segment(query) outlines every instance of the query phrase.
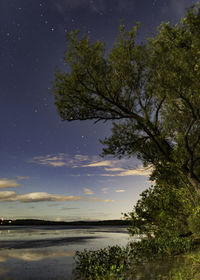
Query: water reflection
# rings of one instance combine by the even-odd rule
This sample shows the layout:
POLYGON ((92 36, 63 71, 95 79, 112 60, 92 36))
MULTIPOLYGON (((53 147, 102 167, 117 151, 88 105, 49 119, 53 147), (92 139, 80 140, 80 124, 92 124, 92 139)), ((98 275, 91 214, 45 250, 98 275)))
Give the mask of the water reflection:
POLYGON ((126 245, 129 239, 129 236, 126 228, 122 227, 115 228, 113 227, 70 227, 52 227, 1 227, 0 242, 0 280, 42 280, 57 279, 67 280, 71 279, 72 270, 75 268, 75 263, 73 257, 76 250, 93 249, 98 249, 110 245, 114 245, 118 244, 122 246, 126 245))
POLYGON ((11 258, 13 258, 24 261, 40 261, 44 259, 52 258, 65 257, 72 257, 75 255, 75 251, 57 250, 10 250, 6 250, 4 251, 0 251, 0 262, 6 262, 11 258))

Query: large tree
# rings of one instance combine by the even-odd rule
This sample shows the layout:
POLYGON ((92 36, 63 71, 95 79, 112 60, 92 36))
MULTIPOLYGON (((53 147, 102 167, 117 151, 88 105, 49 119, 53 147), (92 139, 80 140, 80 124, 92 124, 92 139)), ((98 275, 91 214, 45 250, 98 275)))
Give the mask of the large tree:
POLYGON ((200 9, 193 6, 179 24, 173 25, 165 23, 160 26, 155 36, 144 44, 136 44, 135 39, 138 28, 138 24, 128 33, 122 24, 119 35, 109 53, 107 52, 103 42, 92 42, 85 36, 80 39, 78 31, 71 32, 68 36, 67 50, 65 56, 65 62, 69 70, 65 72, 57 71, 53 89, 58 111, 62 119, 69 121, 80 120, 113 121, 112 136, 102 141, 104 148, 104 154, 111 154, 119 157, 136 155, 146 165, 151 164, 158 173, 169 167, 176 171, 183 185, 187 187, 192 195, 196 190, 196 197, 200 189, 200 9))

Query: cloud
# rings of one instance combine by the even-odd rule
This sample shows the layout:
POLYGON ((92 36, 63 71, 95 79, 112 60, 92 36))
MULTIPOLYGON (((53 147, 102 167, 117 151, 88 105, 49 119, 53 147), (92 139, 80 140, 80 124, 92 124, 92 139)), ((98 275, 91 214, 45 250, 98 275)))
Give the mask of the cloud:
POLYGON ((117 190, 114 192, 121 193, 125 192, 125 190, 117 190))
POLYGON ((124 171, 124 169, 122 168, 104 168, 105 171, 114 172, 124 171))
POLYGON ((108 192, 109 188, 102 188, 101 191, 105 194, 108 192))
MULTIPOLYGON (((28 162, 37 164, 42 165, 54 167, 62 167, 67 166, 72 168, 76 168, 83 164, 85 162, 89 160, 89 159, 89 158, 88 155, 81 155, 79 154, 70 156, 70 155, 63 153, 58 153, 60 154, 52 155, 36 156, 29 160, 28 161, 28 162)), ((90 159, 90 160, 93 160, 94 158, 93 156, 93 159, 90 159)))
POLYGON ((87 164, 82 165, 82 167, 87 168, 103 168, 104 172, 105 171, 109 173, 102 173, 98 175, 103 176, 109 176, 113 177, 118 176, 136 176, 134 175, 141 176, 147 176, 151 174, 152 170, 152 169, 150 166, 146 167, 140 166, 133 169, 134 168, 130 168, 131 165, 133 165, 133 159, 132 161, 129 159, 123 159, 119 160, 112 160, 96 161, 90 162, 87 164), (125 168, 124 167, 124 166, 129 166, 125 168))
POLYGON ((1 191, 0 194, 0 201, 11 201, 16 198, 16 192, 12 191, 1 191))
MULTIPOLYGON (((133 169, 126 169, 120 168, 119 170, 121 171, 118 173, 109 173, 101 174, 101 176, 115 177, 116 176, 149 176, 151 174, 152 170, 152 168, 151 167, 147 167, 145 168, 141 166, 139 168, 133 169)), ((113 171, 113 169, 109 169, 107 168, 104 170, 109 171, 113 171)))
POLYGON ((85 194, 89 195, 93 195, 94 193, 91 189, 85 188, 83 190, 85 194))
POLYGON ((59 154, 57 155, 52 155, 40 156, 32 157, 34 158, 29 161, 30 162, 31 162, 43 165, 55 167, 62 167, 67 165, 67 161, 65 161, 65 155, 63 154, 59 154))
POLYGON ((19 187, 20 185, 16 180, 12 180, 5 178, 0 178, 0 189, 3 188, 8 188, 19 187))
POLYGON ((29 179, 29 176, 17 176, 15 177, 19 180, 24 180, 29 179))
POLYGON ((19 195, 16 197, 18 201, 25 202, 33 202, 50 201, 75 201, 80 200, 83 198, 79 196, 72 196, 58 195, 50 194, 43 192, 36 192, 34 193, 30 193, 19 195))
POLYGON ((37 192, 22 194, 17 194, 16 192, 10 191, 1 191, 0 194, 0 202, 12 202, 16 201, 24 203, 36 202, 40 202, 49 201, 49 202, 54 201, 60 202, 77 201, 81 201, 79 200, 86 201, 84 200, 89 201, 108 202, 113 202, 113 200, 106 199, 106 200, 100 198, 94 197, 87 197, 89 198, 78 196, 70 196, 62 195, 50 194, 43 192, 37 192))
POLYGON ((78 154, 69 156, 71 155, 60 153, 56 155, 51 155, 37 156, 28 161, 30 162, 46 166, 55 167, 57 168, 62 167, 67 167, 75 170, 79 169, 79 172, 76 174, 71 174, 71 176, 78 176, 76 177, 85 176, 105 176, 109 177, 122 176, 148 176, 152 171, 151 167, 145 168, 141 166, 137 167, 136 164, 139 163, 134 158, 126 159, 113 159, 103 160, 98 156, 91 156, 78 154), (85 168, 94 169, 94 173, 92 172, 80 172, 80 170, 85 168), (134 169, 133 166, 136 166, 134 169))
POLYGON ((77 196, 72 196, 58 195, 50 194, 43 192, 37 192, 22 194, 18 194, 15 192, 6 191, 4 192, 0 192, 0 201, 17 201, 26 203, 31 202, 53 201, 75 201, 83 199, 81 198, 83 197, 77 196))
POLYGON ((114 202, 114 200, 108 199, 101 199, 97 197, 90 197, 88 198, 87 199, 87 200, 101 202, 114 202))
POLYGON ((105 161, 100 161, 89 163, 85 165, 82 165, 82 167, 101 167, 108 166, 112 166, 117 162, 114 160, 107 160, 105 161))

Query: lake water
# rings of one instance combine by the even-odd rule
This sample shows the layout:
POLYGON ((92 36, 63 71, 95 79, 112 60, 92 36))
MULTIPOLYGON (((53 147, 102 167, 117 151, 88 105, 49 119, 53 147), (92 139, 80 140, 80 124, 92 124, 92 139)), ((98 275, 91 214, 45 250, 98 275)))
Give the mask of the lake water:
MULTIPOLYGON (((126 227, 93 227, 76 227, 48 226, 10 227, 0 226, 0 280, 68 280, 72 279, 72 271, 75 267, 75 263, 73 257, 77 250, 81 251, 85 249, 96 249, 103 248, 107 246, 118 245, 124 246, 131 240, 126 227)), ((200 280, 200 250, 184 256, 179 256, 172 258, 165 258, 157 260, 147 261, 134 267, 134 272, 128 280, 190 280, 200 280)))
POLYGON ((118 245, 125 246, 130 239, 127 228, 122 226, 118 227, 93 227, 80 227, 46 226, 12 227, 0 226, 0 280, 44 280, 49 280, 54 279, 58 280, 71 279, 71 273, 75 266, 73 257, 77 250, 81 251, 85 249, 96 249, 114 245, 118 245))

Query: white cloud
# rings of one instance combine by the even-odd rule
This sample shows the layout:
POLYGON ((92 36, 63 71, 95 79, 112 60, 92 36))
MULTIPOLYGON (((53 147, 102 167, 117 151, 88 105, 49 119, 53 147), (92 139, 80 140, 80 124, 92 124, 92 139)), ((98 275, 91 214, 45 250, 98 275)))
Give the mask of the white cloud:
POLYGON ((87 199, 87 200, 99 202, 114 202, 114 200, 108 199, 101 199, 97 197, 90 197, 88 198, 87 199))
POLYGON ((18 194, 15 192, 10 192, 6 191, 4 192, 0 192, 0 201, 13 201, 28 202, 32 202, 51 201, 75 201, 80 200, 83 198, 79 196, 70 196, 60 195, 50 194, 43 192, 37 192, 22 194, 18 194))
POLYGON ((125 192, 125 190, 117 190, 114 192, 121 193, 125 192))
POLYGON ((74 196, 58 195, 54 194, 50 194, 43 192, 37 192, 22 194, 17 194, 16 192, 12 191, 0 191, 0 202, 12 202, 16 201, 24 203, 36 202, 40 202, 49 201, 49 202, 54 201, 60 202, 75 201, 81 201, 79 200, 86 201, 84 200, 89 201, 108 202, 112 202, 112 200, 106 199, 105 200, 100 198, 94 197, 88 197, 74 196))
POLYGON ((104 168, 105 171, 114 172, 124 171, 124 169, 122 168, 104 168))
POLYGON ((88 155, 84 155, 78 154, 74 156, 74 159, 81 162, 84 161, 85 161, 89 160, 89 156, 88 155))
MULTIPOLYGON (((63 153, 58 153, 60 154, 52 155, 36 156, 29 160, 28 162, 34 163, 47 166, 56 167, 62 167, 67 166, 72 168, 76 168, 80 167, 83 163, 88 161, 89 159, 88 155, 79 155, 81 154, 73 155, 70 156, 70 155, 63 153)), ((97 157, 93 157, 93 158, 89 160, 92 160, 97 157)))
POLYGON ((138 162, 134 158, 126 159, 113 159, 103 160, 98 156, 93 156, 83 155, 79 154, 70 156, 69 154, 60 153, 56 155, 51 155, 37 156, 28 161, 37 164, 59 168, 64 166, 75 170, 79 168, 79 172, 71 175, 72 176, 105 176, 109 177, 122 176, 133 176, 137 175, 144 176, 149 176, 152 171, 151 167, 145 168, 141 166, 133 168, 138 162), (88 168, 90 169, 94 168, 95 172, 80 172, 80 169, 84 168, 88 168), (105 174, 102 170, 107 172, 105 174))
POLYGON ((83 198, 79 196, 72 196, 58 195, 50 194, 43 192, 36 192, 34 193, 30 193, 19 195, 17 195, 17 200, 21 201, 22 202, 32 202, 49 201, 75 201, 80 200, 83 198))
POLYGON ((104 161, 100 161, 89 163, 85 165, 82 165, 82 167, 99 167, 112 166, 117 163, 116 162, 115 160, 106 160, 104 161))
MULTIPOLYGON (((115 177, 116 176, 149 176, 151 173, 152 172, 152 168, 151 167, 147 167, 145 168, 140 166, 139 168, 133 169, 124 169, 120 168, 120 172, 118 173, 109 173, 101 174, 101 176, 115 177)), ((104 170, 109 171, 110 171, 108 168, 104 170)), ((111 169, 112 172, 113 170, 111 169)))
POLYGON ((89 195, 93 195, 94 193, 91 189, 87 188, 84 188, 83 190, 85 194, 89 195))
POLYGON ((55 155, 37 156, 30 160, 29 162, 31 162, 43 165, 55 167, 62 167, 67 165, 67 162, 65 160, 65 155, 63 154, 57 154, 59 155, 55 155))
POLYGON ((16 180, 12 180, 5 178, 0 178, 0 189, 3 188, 11 188, 20 186, 20 185, 16 180))
POLYGON ((16 192, 12 191, 0 191, 0 201, 13 201, 11 200, 16 198, 16 192))

